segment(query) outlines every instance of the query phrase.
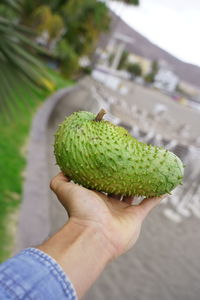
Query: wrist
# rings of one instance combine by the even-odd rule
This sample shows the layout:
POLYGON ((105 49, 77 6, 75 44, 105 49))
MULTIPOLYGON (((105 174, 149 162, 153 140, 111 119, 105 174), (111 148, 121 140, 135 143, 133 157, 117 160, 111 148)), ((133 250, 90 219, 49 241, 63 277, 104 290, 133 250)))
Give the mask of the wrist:
POLYGON ((108 239, 106 234, 105 234, 103 229, 100 225, 96 224, 87 224, 87 222, 82 222, 73 218, 71 218, 67 224, 63 228, 63 232, 66 238, 65 240, 66 250, 69 250, 74 247, 81 245, 82 251, 86 251, 92 255, 94 260, 101 263, 102 266, 104 266, 114 259, 115 255, 115 249, 108 239))
POLYGON ((111 242, 109 238, 109 234, 106 233, 104 228, 102 224, 95 223, 88 221, 84 221, 71 217, 68 222, 63 228, 67 237, 66 244, 70 245, 69 244, 73 238, 73 241, 78 240, 83 240, 88 241, 88 245, 92 244, 96 246, 96 248, 100 249, 104 257, 106 257, 108 262, 112 260, 116 255, 115 256, 116 248, 111 242))
POLYGON ((77 292, 78 296, 82 296, 91 285, 113 257, 113 249, 104 234, 99 227, 86 224, 82 224, 82 222, 77 222, 72 217, 62 229, 46 242, 38 248, 45 252, 54 258, 61 266, 71 280, 77 292))

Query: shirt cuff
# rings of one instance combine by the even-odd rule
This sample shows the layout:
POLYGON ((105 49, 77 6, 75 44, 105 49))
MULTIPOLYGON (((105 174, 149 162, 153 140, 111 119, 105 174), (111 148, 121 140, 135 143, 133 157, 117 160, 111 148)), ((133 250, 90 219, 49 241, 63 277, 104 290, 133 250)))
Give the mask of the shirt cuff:
POLYGON ((63 299, 76 300, 77 298, 75 290, 71 282, 58 263, 51 257, 39 249, 33 248, 27 248, 15 256, 4 263, 0 267, 0 280, 1 294, 3 291, 6 299, 35 299, 40 300, 45 299, 52 300, 63 299))

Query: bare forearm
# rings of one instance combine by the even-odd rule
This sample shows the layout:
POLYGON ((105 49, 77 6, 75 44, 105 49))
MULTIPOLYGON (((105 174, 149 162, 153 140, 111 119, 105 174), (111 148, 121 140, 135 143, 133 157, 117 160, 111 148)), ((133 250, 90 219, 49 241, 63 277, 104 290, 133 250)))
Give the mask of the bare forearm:
POLYGON ((102 271, 106 265, 112 258, 112 250, 105 237, 99 229, 95 229, 95 227, 87 227, 79 225, 73 222, 69 221, 62 229, 51 238, 39 247, 38 248, 45 252, 55 259, 61 266, 71 280, 76 290, 79 298, 83 295, 88 289, 96 279, 102 271))

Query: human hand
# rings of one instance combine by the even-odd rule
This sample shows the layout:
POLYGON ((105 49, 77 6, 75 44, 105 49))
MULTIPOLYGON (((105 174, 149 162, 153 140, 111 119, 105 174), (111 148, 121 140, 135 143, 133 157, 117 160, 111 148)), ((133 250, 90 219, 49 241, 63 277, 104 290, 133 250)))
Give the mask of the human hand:
POLYGON ((121 202, 113 196, 107 196, 103 193, 87 189, 71 182, 68 178, 63 175, 63 173, 60 173, 52 179, 50 186, 57 196, 59 200, 69 214, 70 222, 85 227, 95 228, 95 230, 100 231, 105 237, 112 250, 112 259, 122 254, 131 248, 137 240, 141 230, 141 226, 145 218, 154 207, 160 203, 164 196, 145 199, 138 205, 131 205, 134 198, 125 198, 121 202))

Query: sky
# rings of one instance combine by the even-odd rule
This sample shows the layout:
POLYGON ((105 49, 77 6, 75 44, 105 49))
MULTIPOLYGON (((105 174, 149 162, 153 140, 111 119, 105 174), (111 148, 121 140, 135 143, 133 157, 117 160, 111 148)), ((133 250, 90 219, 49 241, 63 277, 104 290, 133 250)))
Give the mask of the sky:
POLYGON ((200 0, 140 0, 140 7, 126 5, 115 1, 109 1, 110 8, 116 12, 123 20, 140 33, 157 45, 182 60, 200 66, 200 0))

